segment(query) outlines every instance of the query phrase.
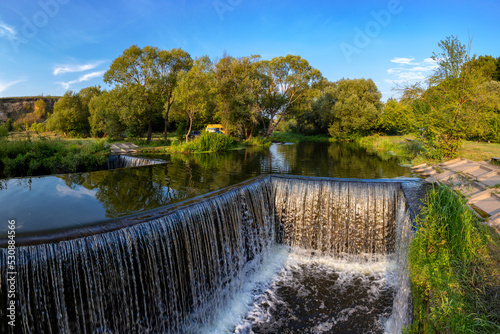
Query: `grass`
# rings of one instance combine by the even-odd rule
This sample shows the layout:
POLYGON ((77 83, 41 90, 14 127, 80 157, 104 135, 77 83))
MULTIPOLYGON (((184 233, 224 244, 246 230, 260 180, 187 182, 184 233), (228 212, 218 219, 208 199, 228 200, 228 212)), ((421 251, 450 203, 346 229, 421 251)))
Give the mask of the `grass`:
POLYGON ((370 152, 375 152, 382 158, 387 158, 393 155, 400 157, 403 161, 403 163, 410 164, 418 164, 425 160, 423 143, 411 135, 399 136, 385 136, 374 135, 366 137, 360 138, 357 142, 370 152))
POLYGON ((329 142, 330 137, 326 135, 315 135, 309 136, 296 133, 274 131, 272 135, 269 138, 270 140, 275 141, 294 143, 307 142, 329 142))
POLYGON ((418 231, 410 246, 409 256, 414 320, 409 333, 500 333, 500 277, 499 273, 500 255, 500 235, 481 224, 479 219, 462 198, 445 186, 438 186, 431 190, 425 200, 425 206, 417 222, 418 231))
MULTIPOLYGON (((383 157, 389 153, 403 158, 406 163, 417 165, 425 162, 431 164, 441 162, 426 157, 423 142, 413 134, 400 136, 386 136, 374 135, 361 138, 358 142, 370 151, 377 153, 383 157)), ((500 157, 500 144, 494 143, 490 143, 466 141, 463 145, 459 152, 460 157, 476 161, 483 161, 488 160, 492 157, 500 157)))
POLYGON ((172 141, 171 145, 164 148, 167 153, 194 153, 217 152, 233 149, 238 147, 238 143, 233 138, 220 133, 202 132, 201 136, 197 138, 187 142, 181 142, 177 140, 172 141))
POLYGON ((41 138, 37 140, 3 140, 0 144, 0 177, 14 177, 55 174, 60 173, 98 170, 106 168, 108 159, 109 151, 104 141, 64 141, 56 139, 51 139, 41 138))

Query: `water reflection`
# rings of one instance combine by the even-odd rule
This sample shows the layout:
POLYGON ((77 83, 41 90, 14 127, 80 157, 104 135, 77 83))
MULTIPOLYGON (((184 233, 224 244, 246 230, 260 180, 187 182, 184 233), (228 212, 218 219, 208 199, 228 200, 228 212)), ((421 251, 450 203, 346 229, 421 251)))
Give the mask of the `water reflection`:
MULTIPOLYGON (((356 178, 389 178, 412 175, 409 169, 398 165, 396 158, 384 160, 367 152, 356 144, 322 143, 305 143, 294 145, 285 145, 273 144, 269 150, 243 150, 212 154, 182 155, 150 155, 150 157, 166 160, 167 164, 84 173, 77 173, 53 176, 0 180, 0 218, 5 222, 9 219, 17 219, 19 234, 27 234, 45 231, 63 229, 73 226, 91 225, 104 220, 116 218, 169 204, 235 184, 262 174, 275 173, 299 175, 356 178)), ((6 237, 6 229, 2 228, 0 237, 6 237)))

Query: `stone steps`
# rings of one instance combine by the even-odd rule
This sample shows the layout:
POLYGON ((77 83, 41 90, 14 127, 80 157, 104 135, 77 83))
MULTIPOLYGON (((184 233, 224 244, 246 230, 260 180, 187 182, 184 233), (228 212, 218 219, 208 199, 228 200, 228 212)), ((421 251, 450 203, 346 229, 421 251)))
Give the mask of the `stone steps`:
POLYGON ((468 204, 476 210, 479 215, 488 215, 488 219, 487 224, 495 228, 500 234, 500 168, 489 164, 477 162, 462 158, 458 158, 440 164, 436 166, 429 166, 425 164, 412 167, 413 171, 425 177, 427 182, 432 183, 442 183, 446 184, 467 198, 468 204))

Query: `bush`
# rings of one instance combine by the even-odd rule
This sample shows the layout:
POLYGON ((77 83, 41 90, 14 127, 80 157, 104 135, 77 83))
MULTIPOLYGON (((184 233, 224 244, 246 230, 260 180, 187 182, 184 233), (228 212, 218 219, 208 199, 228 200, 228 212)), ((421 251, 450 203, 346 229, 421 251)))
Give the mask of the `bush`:
POLYGON ((230 148, 233 144, 234 140, 230 137, 220 133, 215 133, 203 131, 199 139, 194 142, 198 142, 199 148, 198 146, 199 151, 205 152, 205 151, 209 152, 213 152, 222 151, 230 148))
POLYGON ((0 125, 0 139, 2 139, 8 137, 9 133, 8 129, 6 125, 0 125))
POLYGON ((4 141, 0 147, 0 175, 7 177, 11 177, 41 175, 70 172, 99 170, 106 167, 109 153, 107 148, 104 142, 95 142, 90 144, 74 143, 69 144, 59 140, 47 140, 27 141, 4 141))

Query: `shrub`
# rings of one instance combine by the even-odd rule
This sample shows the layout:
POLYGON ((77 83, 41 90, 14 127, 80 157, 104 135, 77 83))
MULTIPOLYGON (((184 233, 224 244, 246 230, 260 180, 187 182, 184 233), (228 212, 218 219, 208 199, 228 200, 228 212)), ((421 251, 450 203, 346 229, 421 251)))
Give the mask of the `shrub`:
POLYGON ((193 142, 198 142, 198 150, 203 152, 205 151, 209 152, 213 152, 222 151, 230 148, 233 144, 234 140, 230 137, 220 133, 205 132, 201 134, 200 138, 193 142))
POLYGON ((42 139, 37 141, 5 141, 0 147, 0 175, 10 177, 40 175, 69 172, 98 170, 106 167, 109 152, 104 142, 97 142, 85 145, 81 143, 69 143, 58 140, 46 140, 42 139))

